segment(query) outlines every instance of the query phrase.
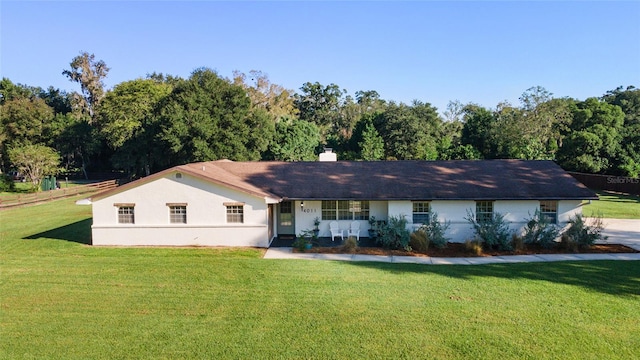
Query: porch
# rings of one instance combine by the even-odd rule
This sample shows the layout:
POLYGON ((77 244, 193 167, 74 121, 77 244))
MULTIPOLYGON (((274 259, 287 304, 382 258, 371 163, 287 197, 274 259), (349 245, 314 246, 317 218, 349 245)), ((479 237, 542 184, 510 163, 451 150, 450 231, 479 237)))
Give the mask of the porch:
MULTIPOLYGON (((313 247, 336 247, 344 245, 344 241, 337 238, 333 242, 331 237, 319 237, 317 241, 313 243, 313 247)), ((282 237, 277 237, 271 242, 270 248, 287 247, 292 247, 294 242, 296 238, 295 236, 280 236, 282 237)), ((378 244, 377 244, 373 238, 365 237, 361 236, 358 242, 358 247, 382 247, 378 244)))

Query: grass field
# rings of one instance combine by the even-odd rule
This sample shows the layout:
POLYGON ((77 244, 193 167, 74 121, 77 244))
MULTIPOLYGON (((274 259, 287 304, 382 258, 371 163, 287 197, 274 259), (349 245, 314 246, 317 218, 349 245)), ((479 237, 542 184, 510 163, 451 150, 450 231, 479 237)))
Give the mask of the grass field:
POLYGON ((640 219, 640 196, 636 195, 628 195, 610 192, 602 191, 597 193, 601 200, 595 200, 591 202, 591 204, 584 206, 583 210, 584 216, 598 216, 598 214, 606 218, 633 219, 640 219))
POLYGON ((74 199, 0 212, 0 359, 228 358, 237 359, 303 358, 465 359, 637 359, 640 344, 640 261, 607 261, 453 266, 262 259, 262 250, 251 249, 98 248, 85 245, 90 237, 90 206, 75 206, 74 199))
MULTIPOLYGON (((12 196, 16 194, 24 194, 33 192, 31 183, 27 182, 23 182, 15 181, 14 184, 15 188, 14 191, 8 192, 0 192, 0 196, 12 196)), ((67 181, 58 179, 60 184, 60 188, 64 189, 65 188, 69 188, 87 184, 93 181, 77 180, 73 180, 67 181)))

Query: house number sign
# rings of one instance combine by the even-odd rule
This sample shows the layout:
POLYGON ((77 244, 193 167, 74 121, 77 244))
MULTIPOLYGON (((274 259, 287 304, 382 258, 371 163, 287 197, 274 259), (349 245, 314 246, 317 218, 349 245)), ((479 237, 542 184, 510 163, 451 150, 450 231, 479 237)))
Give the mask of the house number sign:
POLYGON ((306 208, 301 210, 303 211, 301 212, 306 213, 317 213, 317 209, 313 208, 306 208))

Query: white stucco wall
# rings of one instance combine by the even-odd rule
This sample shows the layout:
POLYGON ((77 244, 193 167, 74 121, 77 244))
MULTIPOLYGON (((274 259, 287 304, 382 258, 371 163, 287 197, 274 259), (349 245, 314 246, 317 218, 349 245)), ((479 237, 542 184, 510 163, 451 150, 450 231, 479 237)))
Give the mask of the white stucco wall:
POLYGON ((564 201, 559 201, 558 206, 558 220, 559 224, 566 224, 569 220, 577 215, 582 214, 582 208, 580 200, 566 200, 564 201))
POLYGON ((411 221, 412 214, 413 210, 413 206, 411 201, 388 201, 388 215, 389 217, 393 216, 397 217, 398 216, 405 216, 411 221))
POLYGON ((267 219, 267 205, 265 199, 254 196, 219 185, 213 184, 182 173, 182 179, 177 179, 173 173, 167 176, 94 202, 93 209, 92 243, 96 245, 129 245, 208 246, 252 246, 265 247, 269 246, 267 219), (169 208, 166 203, 187 203, 187 224, 169 224, 169 208), (244 222, 228 224, 226 220, 226 208, 223 203, 244 202, 244 222), (135 203, 135 224, 118 224, 117 219, 118 208, 113 205, 120 203, 135 203))
MULTIPOLYGON (((465 218, 468 210, 475 212, 475 201, 441 200, 437 201, 431 201, 431 212, 437 212, 439 221, 450 221, 450 226, 445 235, 453 242, 463 242, 474 237, 474 232, 471 226, 465 218)), ((494 212, 501 213, 510 224, 512 231, 521 234, 526 223, 526 220, 531 218, 539 207, 540 202, 536 200, 512 200, 508 201, 494 201, 494 212)), ((580 206, 581 201, 568 200, 558 202, 558 225, 565 226, 570 217, 583 212, 580 206)), ((388 204, 388 212, 389 216, 393 216, 406 215, 409 222, 409 230, 413 231, 418 225, 412 224, 412 205, 411 201, 390 201, 388 204)))

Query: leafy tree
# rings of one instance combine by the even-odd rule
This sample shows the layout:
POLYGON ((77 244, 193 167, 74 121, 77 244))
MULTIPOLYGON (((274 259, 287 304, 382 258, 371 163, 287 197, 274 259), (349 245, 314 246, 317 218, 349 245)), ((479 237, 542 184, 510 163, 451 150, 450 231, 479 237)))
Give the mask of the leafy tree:
POLYGON ((540 86, 536 86, 528 89, 523 93, 519 99, 522 105, 523 110, 531 113, 535 113, 539 111, 541 105, 551 100, 553 94, 548 91, 544 88, 540 86))
POLYGON ((444 160, 473 160, 482 159, 482 154, 476 149, 472 145, 466 144, 468 145, 461 145, 453 146, 449 148, 442 154, 441 159, 444 160))
POLYGON ((570 127, 570 132, 563 141, 562 147, 558 151, 557 155, 559 164, 564 168, 568 170, 596 173, 605 172, 612 167, 612 161, 620 150, 621 130, 625 116, 619 106, 608 104, 595 98, 591 98, 577 104, 573 114, 573 121, 570 127))
POLYGON ((362 134, 362 141, 358 144, 360 148, 360 157, 364 160, 370 161, 375 160, 382 160, 384 157, 384 142, 382 138, 376 129, 371 121, 367 121, 364 130, 362 134))
POLYGON ((0 105, 5 104, 3 103, 10 100, 17 99, 28 98, 32 96, 32 93, 30 89, 24 86, 19 84, 15 84, 8 79, 3 77, 0 83, 0 105))
POLYGON ((438 150, 439 146, 441 121, 435 108, 427 103, 414 101, 412 105, 390 103, 383 112, 378 114, 374 119, 374 124, 385 144, 386 155, 387 159, 398 159, 409 160, 413 159, 432 160, 438 158, 438 150))
POLYGON ((470 145, 480 153, 484 157, 490 158, 493 154, 490 141, 490 132, 496 119, 490 110, 473 104, 468 104, 464 110, 463 120, 464 124, 461 135, 461 145, 470 145))
POLYGON ((619 106, 625 115, 625 119, 624 122, 625 126, 640 124, 640 89, 638 89, 633 86, 628 86, 626 89, 621 86, 614 90, 606 92, 602 99, 610 104, 619 106))
POLYGON ((13 84, 9 79, 3 78, 0 85, 0 169, 6 171, 9 164, 8 149, 23 144, 38 143, 45 142, 53 115, 53 110, 41 99, 35 96, 31 90, 25 86, 13 84))
POLYGON ((301 94, 294 94, 294 103, 299 112, 299 116, 301 120, 309 121, 315 123, 320 129, 322 138, 326 139, 328 134, 337 134, 340 128, 341 121, 340 116, 343 100, 343 96, 347 91, 340 89, 338 85, 332 84, 324 86, 317 82, 313 83, 307 82, 300 88, 301 94))
POLYGON ((314 161, 317 157, 315 152, 320 142, 320 135, 317 126, 313 123, 295 119, 285 118, 275 124, 275 132, 274 139, 270 145, 265 155, 266 160, 291 161, 314 161))
POLYGON ((147 79, 138 79, 120 83, 107 93, 102 103, 99 124, 102 133, 110 146, 117 149, 127 141, 133 138, 147 126, 152 120, 155 108, 172 90, 170 85, 147 79))
POLYGON ((234 160, 257 160, 273 138, 273 124, 266 111, 251 111, 250 101, 242 87, 234 85, 223 79, 210 69, 200 68, 193 72, 189 79, 176 85, 171 94, 163 101, 159 111, 159 133, 157 146, 162 146, 166 153, 163 167, 197 161, 205 161, 226 158, 234 160))
POLYGON ((461 121, 463 116, 465 112, 465 106, 458 99, 453 101, 449 101, 445 110, 443 114, 445 122, 457 122, 461 121))
POLYGON ((102 138, 97 129, 81 118, 76 117, 71 113, 66 114, 58 114, 54 119, 52 127, 54 140, 51 146, 55 148, 62 156, 64 163, 64 168, 68 171, 73 171, 79 168, 87 179, 88 177, 88 171, 87 167, 91 160, 91 156, 98 153, 102 146, 102 138))
POLYGON ((53 117, 53 110, 41 99, 33 97, 29 98, 16 98, 6 101, 0 107, 0 118, 2 125, 2 131, 6 140, 9 144, 14 143, 38 143, 44 141, 43 137, 53 117))
POLYGON ((294 103, 293 92, 279 85, 273 83, 269 80, 268 75, 256 70, 250 70, 249 76, 238 71, 234 71, 233 76, 234 76, 233 83, 244 88, 250 98, 253 106, 262 109, 268 113, 274 122, 278 121, 282 117, 296 116, 298 111, 294 103))
POLYGON ((156 117, 156 110, 163 99, 171 93, 172 88, 170 84, 149 79, 138 79, 121 83, 107 93, 101 105, 99 126, 101 134, 105 139, 108 145, 115 151, 112 160, 113 165, 127 171, 131 177, 143 175, 149 175, 156 156, 162 156, 158 154, 154 155, 154 138, 157 134, 156 117))
POLYGON ((340 121, 336 124, 336 128, 332 135, 341 138, 343 143, 347 143, 353 134, 353 131, 358 121, 363 114, 361 112, 362 106, 354 101, 354 99, 349 95, 347 95, 340 109, 340 115, 338 119, 340 121))
POLYGON ((544 159, 546 151, 544 141, 541 140, 541 133, 537 124, 533 119, 528 119, 524 111, 514 107, 509 104, 500 104, 494 115, 495 119, 491 126, 490 133, 490 143, 493 150, 489 157, 496 158, 531 159, 544 159))
POLYGON ((574 103, 571 99, 553 99, 552 94, 540 86, 527 89, 520 98, 521 106, 516 107, 508 103, 500 103, 493 112, 487 109, 471 104, 465 106, 463 110, 463 127, 460 141, 462 145, 469 145, 478 150, 484 158, 549 159, 553 159, 573 116, 572 111, 574 103))
POLYGON ((520 129, 521 134, 527 144, 522 158, 535 159, 553 159, 560 143, 562 139, 560 129, 566 128, 571 122, 572 118, 571 110, 575 102, 570 99, 552 99, 553 94, 539 86, 527 89, 520 98, 523 124, 520 129))
POLYGON ((361 91, 356 91, 355 96, 356 102, 360 108, 359 110, 360 114, 372 114, 379 111, 383 110, 385 105, 385 101, 381 99, 379 93, 374 90, 365 90, 367 91, 359 90, 361 91))
POLYGON ((621 131, 622 135, 622 139, 620 144, 621 148, 620 153, 617 159, 615 159, 617 170, 623 175, 631 177, 640 177, 640 124, 634 124, 624 127, 621 131))
POLYGON ((625 89, 619 87, 613 91, 609 91, 602 99, 610 104, 619 106, 624 114, 624 125, 621 131, 621 147, 619 155, 614 161, 616 165, 615 166, 620 174, 632 177, 636 177, 640 176, 640 90, 632 86, 629 86, 625 89))
POLYGON ((36 93, 38 97, 44 100, 46 104, 50 106, 53 110, 55 114, 66 114, 72 112, 72 96, 65 92, 50 86, 45 90, 38 88, 36 89, 36 93))
POLYGON ((341 122, 338 124, 343 128, 337 133, 332 135, 328 141, 333 149, 339 153, 339 157, 343 159, 361 159, 361 148, 359 144, 363 141, 363 133, 367 124, 372 123, 372 119, 378 114, 384 111, 386 105, 385 101, 380 99, 378 93, 372 89, 365 91, 357 91, 355 94, 355 100, 350 96, 346 96, 340 115, 341 122))
POLYGON ((63 70, 62 74, 68 77, 70 81, 78 83, 81 89, 81 93, 74 92, 69 95, 72 108, 73 128, 65 132, 65 137, 71 136, 75 140, 82 140, 87 142, 79 145, 74 140, 73 153, 82 155, 78 157, 81 162, 80 166, 86 178, 89 166, 96 168, 108 168, 109 158, 113 150, 109 149, 97 126, 99 119, 98 115, 101 102, 105 95, 103 80, 110 70, 102 60, 96 61, 95 56, 86 52, 81 52, 79 56, 72 59, 69 70, 63 70), (77 123, 77 121, 85 121, 89 126, 77 123))
POLYGON ((16 169, 29 179, 33 189, 37 189, 40 182, 43 177, 49 175, 54 175, 58 172, 59 160, 59 156, 55 150, 46 146, 39 144, 27 144, 29 145, 18 146, 9 150, 9 158, 16 169))
POLYGON ((110 69, 106 65, 104 61, 95 61, 95 54, 90 54, 86 52, 81 52, 80 55, 75 57, 70 64, 71 70, 63 70, 62 74, 68 77, 70 81, 76 82, 80 84, 82 97, 75 96, 75 105, 87 112, 92 122, 96 120, 96 113, 101 101, 105 94, 103 80, 107 75, 110 69))
MULTIPOLYGON (((454 120, 450 121, 445 121, 440 128, 440 139, 438 151, 439 155, 438 160, 467 159, 465 156, 465 151, 461 151, 462 148, 467 149, 473 149, 473 147, 468 145, 461 145, 461 134, 464 124, 458 120, 454 120)), ((470 157, 470 159, 478 158, 480 155, 474 157, 470 157)))
POLYGON ((569 132, 570 126, 573 120, 573 113, 576 108, 576 100, 569 98, 554 98, 540 105, 542 109, 541 111, 544 115, 552 118, 551 128, 547 144, 547 156, 550 158, 555 158, 556 152, 562 144, 565 134, 569 132))

